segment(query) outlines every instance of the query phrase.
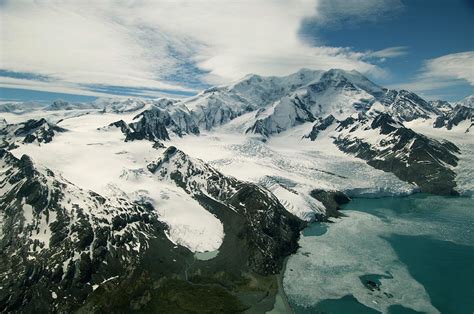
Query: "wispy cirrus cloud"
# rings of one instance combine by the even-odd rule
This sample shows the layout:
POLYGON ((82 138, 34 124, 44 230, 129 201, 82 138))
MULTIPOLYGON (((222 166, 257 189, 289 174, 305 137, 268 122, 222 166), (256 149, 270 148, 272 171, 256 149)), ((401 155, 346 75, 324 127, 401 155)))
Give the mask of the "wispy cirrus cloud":
POLYGON ((380 50, 368 53, 368 57, 377 58, 382 58, 380 59, 387 58, 394 58, 406 55, 408 54, 408 47, 404 46, 397 46, 393 47, 390 47, 380 50))
POLYGON ((445 79, 458 79, 467 81, 469 84, 474 86, 474 51, 466 51, 468 52, 455 53, 428 60, 425 63, 422 75, 423 78, 439 78, 440 80, 445 79))
POLYGON ((446 55, 431 59, 425 60, 424 63, 417 76, 412 81, 392 85, 389 87, 400 89, 405 89, 420 93, 430 98, 433 98, 438 95, 440 89, 455 86, 464 83, 474 86, 474 51, 466 51, 468 52, 455 53, 446 55))

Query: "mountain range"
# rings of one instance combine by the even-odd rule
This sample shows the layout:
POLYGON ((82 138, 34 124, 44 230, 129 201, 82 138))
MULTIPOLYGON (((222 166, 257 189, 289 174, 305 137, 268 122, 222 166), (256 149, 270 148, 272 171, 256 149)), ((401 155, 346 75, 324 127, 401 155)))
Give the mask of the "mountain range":
POLYGON ((62 312, 155 311, 170 312, 203 311, 211 307, 222 312, 271 310, 278 290, 278 277, 286 257, 297 250, 300 232, 310 221, 326 221, 341 214, 337 208, 352 197, 363 196, 373 197, 403 195, 420 192, 444 195, 472 195, 474 188, 473 158, 474 150, 473 123, 474 95, 457 102, 428 101, 410 91, 388 89, 376 84, 357 71, 304 69, 284 77, 247 76, 229 85, 213 87, 187 99, 100 99, 91 103, 71 103, 59 100, 47 105, 8 103, 0 106, 0 311, 51 311, 62 312))

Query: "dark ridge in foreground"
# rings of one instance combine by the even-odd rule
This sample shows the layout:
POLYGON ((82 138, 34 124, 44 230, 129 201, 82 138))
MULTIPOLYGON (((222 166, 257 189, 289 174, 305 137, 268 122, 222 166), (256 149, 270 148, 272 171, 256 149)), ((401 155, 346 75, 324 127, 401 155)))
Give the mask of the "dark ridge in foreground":
POLYGON ((93 192, 82 190, 46 169, 38 169, 29 157, 16 158, 6 150, 0 150, 0 162, 2 169, 0 176, 0 188, 6 192, 0 198, 0 211, 3 221, 3 233, 0 243, 0 312, 38 311, 43 312, 154 312, 158 310, 165 313, 198 312, 215 309, 219 312, 239 312, 256 308, 271 310, 278 289, 277 274, 282 271, 284 258, 296 251, 300 231, 305 224, 287 211, 271 193, 256 185, 225 176, 205 163, 191 157, 171 146, 148 169, 164 180, 171 180, 181 187, 223 223, 225 236, 217 256, 209 260, 199 260, 187 248, 175 245, 166 236, 167 226, 160 222, 154 208, 146 203, 132 203, 122 199, 105 198, 93 192))

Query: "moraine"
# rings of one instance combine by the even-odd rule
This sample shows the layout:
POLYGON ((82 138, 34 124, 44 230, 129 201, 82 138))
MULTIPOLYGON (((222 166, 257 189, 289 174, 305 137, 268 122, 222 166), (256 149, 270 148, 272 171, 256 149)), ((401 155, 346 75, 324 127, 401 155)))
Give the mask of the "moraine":
POLYGON ((474 267, 474 210, 472 197, 448 197, 417 194, 407 197, 371 199, 359 198, 344 206, 343 212, 347 217, 336 219, 331 223, 311 224, 303 233, 299 242, 301 246, 297 253, 289 258, 284 275, 284 288, 295 313, 313 313, 318 310, 327 313, 338 313, 356 310, 360 313, 472 313, 474 309, 473 295, 474 267))

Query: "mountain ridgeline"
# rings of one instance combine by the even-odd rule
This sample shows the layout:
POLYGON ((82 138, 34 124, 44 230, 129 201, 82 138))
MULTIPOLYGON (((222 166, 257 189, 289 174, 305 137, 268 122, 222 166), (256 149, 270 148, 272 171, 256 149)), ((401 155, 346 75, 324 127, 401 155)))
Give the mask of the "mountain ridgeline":
POLYGON ((173 147, 169 147, 158 160, 148 166, 150 173, 165 181, 172 181, 191 195, 224 224, 225 237, 218 256, 210 262, 197 261, 188 249, 176 246, 167 236, 167 226, 161 222, 152 205, 146 202, 131 202, 120 197, 110 198, 76 187, 48 169, 38 168, 29 157, 16 158, 6 150, 0 150, 1 186, 4 193, 0 199, 2 226, 0 265, 1 282, 0 301, 2 311, 52 310, 66 312, 81 308, 86 311, 115 311, 128 308, 145 311, 153 308, 188 311, 197 305, 210 306, 211 299, 200 299, 201 295, 211 289, 223 310, 232 312, 246 310, 258 299, 266 298, 269 292, 275 295, 276 275, 281 269, 284 257, 296 251, 299 232, 305 225, 302 221, 288 212, 272 194, 256 185, 228 177, 199 160, 195 160, 173 147), (189 295, 185 296, 182 303, 176 304, 171 295, 189 290, 189 295), (142 300, 143 294, 156 297, 152 303, 142 300), (244 302, 236 296, 246 293, 250 299, 244 302))
POLYGON ((450 129, 459 126, 468 134, 473 123, 473 109, 467 101, 452 105, 447 102, 429 102, 406 90, 392 90, 380 87, 356 71, 331 70, 324 72, 305 69, 286 77, 265 77, 251 75, 232 85, 212 88, 190 99, 171 103, 167 106, 154 106, 136 116, 134 121, 128 124, 122 121, 113 122, 111 126, 120 127, 128 140, 168 141, 171 133, 177 136, 195 135, 218 128, 225 128, 231 125, 233 129, 245 134, 267 138, 306 123, 313 123, 313 131, 302 136, 314 142, 318 133, 338 123, 338 127, 332 130, 335 145, 342 151, 367 161, 371 166, 394 174, 404 181, 417 184, 420 191, 438 194, 457 194, 454 169, 460 150, 456 145, 445 140, 440 142, 405 127, 404 123, 420 119, 435 119, 432 127, 450 129), (371 143, 376 136, 378 143, 371 143))

